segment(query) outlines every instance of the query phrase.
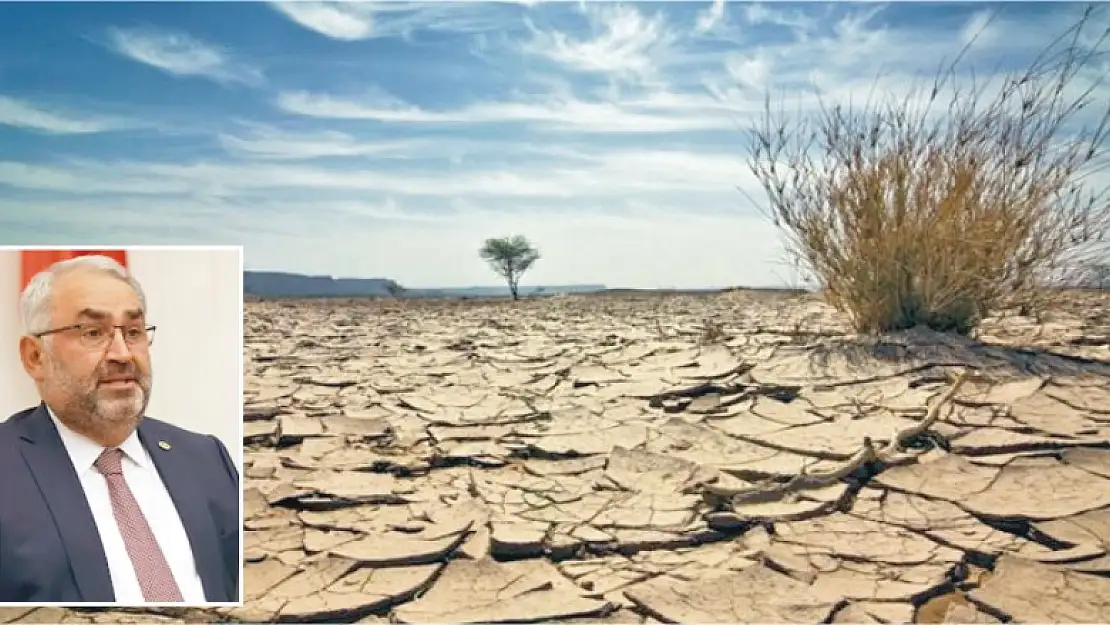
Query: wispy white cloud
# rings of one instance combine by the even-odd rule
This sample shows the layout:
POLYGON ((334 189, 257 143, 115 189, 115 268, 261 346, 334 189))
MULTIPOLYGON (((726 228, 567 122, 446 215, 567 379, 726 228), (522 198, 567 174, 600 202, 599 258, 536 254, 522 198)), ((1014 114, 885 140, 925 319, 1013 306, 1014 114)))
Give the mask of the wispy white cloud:
POLYGON ((244 131, 235 133, 227 132, 218 134, 219 143, 231 154, 246 158, 281 160, 303 160, 327 157, 383 156, 402 157, 415 153, 419 147, 427 148, 428 142, 412 140, 374 141, 360 140, 347 133, 331 130, 324 130, 305 132, 290 132, 259 124, 248 124, 244 131))
POLYGON ((330 38, 342 40, 358 40, 371 37, 374 33, 374 13, 371 5, 351 2, 305 2, 280 1, 271 3, 274 8, 299 25, 330 38))
POLYGON ((107 33, 110 47, 116 52, 137 62, 142 63, 179 77, 203 77, 223 84, 238 83, 257 85, 265 81, 261 71, 245 63, 232 59, 228 52, 216 46, 203 42, 183 33, 148 27, 138 28, 112 28, 107 33))
POLYGON ((739 185, 755 190, 741 156, 727 153, 700 153, 677 150, 616 150, 574 153, 568 150, 563 158, 540 158, 538 154, 524 161, 493 166, 464 167, 452 175, 420 170, 386 170, 370 165, 338 169, 321 166, 224 161, 201 161, 186 163, 109 162, 74 160, 61 164, 45 165, 0 161, 0 184, 18 189, 76 194, 118 193, 135 195, 198 194, 225 197, 246 197, 261 191, 274 192, 281 190, 318 191, 343 194, 373 193, 417 198, 534 199, 565 200, 569 198, 614 198, 668 194, 717 194, 737 198, 735 187, 739 185))
POLYGON ((777 26, 791 29, 798 40, 806 40, 809 34, 817 29, 823 20, 812 11, 808 13, 799 8, 785 9, 775 5, 775 3, 753 2, 744 5, 743 16, 748 26, 777 26))
POLYGON ((68 111, 55 110, 11 97, 0 95, 0 125, 14 127, 53 135, 89 134, 106 132, 132 127, 131 123, 121 119, 94 116, 68 111))
POLYGON ((326 37, 339 40, 351 41, 382 37, 407 37, 419 31, 470 33, 493 31, 504 24, 489 12, 491 5, 471 2, 445 2, 441 0, 426 2, 391 1, 387 2, 345 2, 277 0, 270 3, 273 8, 295 23, 326 37))
POLYGON ((567 131, 593 133, 666 133, 737 128, 735 109, 727 103, 716 100, 708 94, 681 94, 657 92, 644 97, 614 101, 581 99, 571 94, 550 94, 540 97, 510 101, 476 103, 462 108, 445 110, 429 110, 390 98, 370 97, 366 99, 346 98, 306 92, 289 92, 280 94, 275 104, 282 110, 299 115, 327 119, 372 120, 390 123, 455 125, 520 123, 533 124, 538 131, 567 131))
POLYGON ((461 136, 430 137, 426 136, 395 139, 368 138, 362 135, 334 130, 294 130, 276 126, 241 121, 236 128, 219 133, 216 138, 227 153, 244 161, 306 161, 318 159, 335 158, 345 166, 353 166, 357 159, 365 157, 367 161, 406 161, 425 165, 432 161, 440 165, 450 162, 458 166, 473 157, 505 160, 528 157, 579 159, 581 153, 558 146, 540 143, 535 144, 508 139, 495 140, 486 138, 461 136))
POLYGON ((582 37, 559 30, 538 28, 530 17, 524 20, 533 38, 522 44, 521 49, 524 53, 542 57, 573 70, 607 74, 620 79, 641 79, 657 77, 657 59, 667 54, 677 35, 670 30, 662 11, 649 16, 633 5, 601 3, 583 3, 578 6, 588 22, 588 33, 582 37))
POLYGON ((712 31, 720 26, 724 22, 726 14, 724 0, 712 0, 710 6, 698 12, 695 28, 695 34, 703 34, 712 31))
MULTIPOLYGON (((547 92, 480 100, 450 108, 422 107, 374 89, 359 95, 304 91, 282 91, 274 102, 287 113, 319 119, 375 121, 390 124, 447 126, 525 124, 533 131, 604 134, 641 133, 656 134, 714 130, 738 132, 762 111, 767 91, 787 99, 788 108, 811 114, 824 102, 860 102, 877 86, 877 97, 902 97, 930 82, 942 58, 951 59, 963 44, 962 34, 903 23, 891 25, 882 20, 884 6, 833 7, 810 11, 759 4, 743 4, 744 26, 724 22, 725 8, 712 5, 701 12, 702 27, 713 21, 715 42, 723 42, 734 34, 737 41, 727 49, 694 47, 701 27, 666 19, 660 11, 644 17, 656 5, 645 3, 639 7, 582 3, 580 13, 590 25, 585 35, 530 25, 531 37, 523 42, 501 41, 501 51, 485 40, 484 59, 522 50, 554 62, 559 69, 594 73, 618 79, 638 77, 641 84, 612 84, 607 88, 587 92, 571 78, 553 73, 529 75, 533 83, 548 86, 547 92), (758 45, 743 45, 744 38, 736 29, 776 26, 793 31, 793 39, 771 38, 758 45)), ((1009 53, 1017 35, 1001 40, 985 40, 978 43, 980 51, 1009 53)), ((1008 32, 1026 32, 1028 23, 1007 23, 1008 32)), ((976 28, 978 17, 971 19, 967 28, 976 28)))

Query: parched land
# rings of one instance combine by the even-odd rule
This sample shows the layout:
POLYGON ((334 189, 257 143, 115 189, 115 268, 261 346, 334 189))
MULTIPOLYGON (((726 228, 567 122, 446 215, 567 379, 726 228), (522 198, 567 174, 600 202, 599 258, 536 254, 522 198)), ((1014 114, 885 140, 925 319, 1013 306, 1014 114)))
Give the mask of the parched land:
MULTIPOLYGON (((198 620, 460 622, 1092 622, 1110 619, 1110 296, 1082 292, 1044 320, 1015 316, 988 320, 976 341, 916 330, 878 338, 855 338, 840 315, 811 297, 735 292, 712 295, 575 296, 523 301, 251 302, 246 310, 246 605, 215 612, 160 613, 198 620)), ((151 621, 152 615, 39 610, 25 616, 45 621, 151 621)))

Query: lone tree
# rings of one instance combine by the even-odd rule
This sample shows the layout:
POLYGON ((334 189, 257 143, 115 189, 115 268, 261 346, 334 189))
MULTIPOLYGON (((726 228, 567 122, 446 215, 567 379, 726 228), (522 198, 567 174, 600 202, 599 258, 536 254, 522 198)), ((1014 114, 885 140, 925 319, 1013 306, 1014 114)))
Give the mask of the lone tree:
POLYGON ((539 251, 533 247, 525 237, 517 235, 510 237, 487 239, 480 250, 480 257, 488 262, 494 271, 506 279, 513 299, 519 300, 518 286, 520 278, 540 257, 539 251))
POLYGON ((964 51, 923 90, 876 105, 871 99, 861 108, 821 105, 817 116, 795 122, 772 116, 769 97, 763 118, 753 128, 749 166, 768 196, 772 222, 787 235, 787 249, 818 281, 830 303, 849 314, 859 332, 881 332, 921 326, 964 334, 991 311, 1044 298, 1047 283, 1064 280, 1066 269, 1102 255, 1110 222, 1110 198, 1088 176, 1108 164, 1102 159, 1110 121, 1110 104, 1099 97, 1097 63, 1109 32, 1083 32, 1094 11, 1090 7, 1080 18, 1025 69, 981 85, 960 86, 952 83, 964 51))

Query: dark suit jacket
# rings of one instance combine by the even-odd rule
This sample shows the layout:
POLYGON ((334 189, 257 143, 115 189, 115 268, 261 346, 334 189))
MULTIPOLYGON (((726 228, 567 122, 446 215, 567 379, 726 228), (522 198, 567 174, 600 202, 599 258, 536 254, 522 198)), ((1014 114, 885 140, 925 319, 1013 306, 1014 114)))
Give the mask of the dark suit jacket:
MULTIPOLYGON (((93 516, 59 434, 43 403, 36 407, 17 413, 0 425, 0 602, 115 602, 107 562, 93 516)), ((148 417, 138 427, 138 436, 151 457, 176 506, 188 536, 207 600, 231 603, 238 600, 239 569, 239 472, 219 438, 189 431, 148 417), (169 450, 158 447, 160 440, 170 444, 169 450)))

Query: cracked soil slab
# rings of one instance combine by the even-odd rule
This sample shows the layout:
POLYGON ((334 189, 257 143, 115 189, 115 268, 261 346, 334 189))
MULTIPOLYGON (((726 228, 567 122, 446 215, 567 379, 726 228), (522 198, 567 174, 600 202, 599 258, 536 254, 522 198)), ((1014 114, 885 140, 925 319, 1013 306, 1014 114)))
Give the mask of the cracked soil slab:
POLYGON ((245 308, 244 470, 245 604, 236 608, 127 610, 3 609, 0 621, 65 623, 258 622, 656 623, 661 622, 1088 622, 1109 620, 1110 354, 1103 343, 1110 295, 1075 294, 1048 324, 1016 315, 987 319, 979 342, 917 329, 869 339, 851 334, 847 318, 811 296, 732 290, 714 294, 596 294, 498 300, 382 299, 248 302, 245 308), (902 439, 895 455, 840 472, 868 439, 876 449, 920 424, 964 372, 964 385, 927 430, 902 439))

